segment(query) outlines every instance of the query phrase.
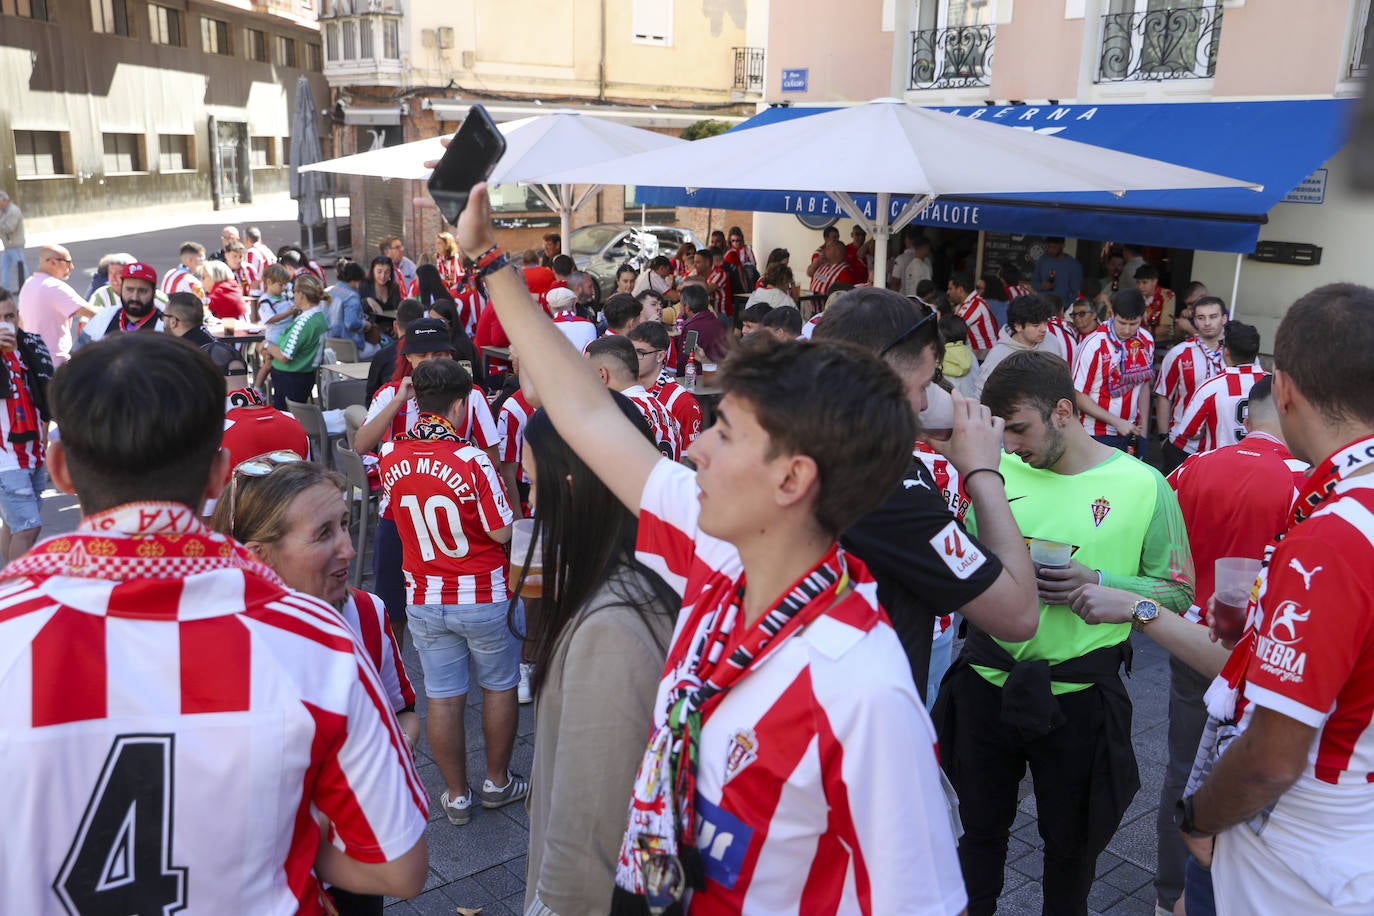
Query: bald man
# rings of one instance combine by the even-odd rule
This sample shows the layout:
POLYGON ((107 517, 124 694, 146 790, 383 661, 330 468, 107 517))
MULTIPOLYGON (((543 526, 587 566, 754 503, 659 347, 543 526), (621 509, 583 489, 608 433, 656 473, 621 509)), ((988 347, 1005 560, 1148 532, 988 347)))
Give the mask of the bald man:
POLYGON ((93 316, 96 312, 67 282, 73 270, 73 264, 69 251, 60 245, 47 245, 40 248, 38 269, 30 280, 23 285, 18 298, 20 315, 25 329, 41 336, 50 351, 55 367, 68 361, 72 344, 71 320, 75 315, 93 316))

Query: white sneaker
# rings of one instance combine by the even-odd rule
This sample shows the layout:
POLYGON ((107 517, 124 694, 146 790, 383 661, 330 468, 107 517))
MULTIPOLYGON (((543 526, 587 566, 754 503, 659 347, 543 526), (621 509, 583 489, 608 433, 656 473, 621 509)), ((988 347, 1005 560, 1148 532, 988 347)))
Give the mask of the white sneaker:
POLYGON ((471 813, 473 802, 473 795, 470 789, 466 795, 451 802, 447 791, 442 794, 440 798, 441 809, 451 824, 455 826, 461 826, 467 824, 471 819, 471 813))
POLYGON ((532 702, 531 679, 534 667, 534 664, 523 663, 519 663, 519 680, 517 692, 518 704, 528 704, 532 702))

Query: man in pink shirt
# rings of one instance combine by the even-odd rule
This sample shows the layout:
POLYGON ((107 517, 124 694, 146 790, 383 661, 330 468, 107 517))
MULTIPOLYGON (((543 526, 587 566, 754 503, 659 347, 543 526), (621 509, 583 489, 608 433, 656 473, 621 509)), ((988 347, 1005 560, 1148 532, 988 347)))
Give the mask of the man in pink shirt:
POLYGON ((20 315, 26 330, 40 335, 49 349, 56 367, 69 360, 72 341, 70 319, 78 313, 90 318, 96 311, 66 282, 73 270, 73 264, 69 251, 61 246, 51 245, 40 248, 39 268, 21 290, 18 298, 20 315))

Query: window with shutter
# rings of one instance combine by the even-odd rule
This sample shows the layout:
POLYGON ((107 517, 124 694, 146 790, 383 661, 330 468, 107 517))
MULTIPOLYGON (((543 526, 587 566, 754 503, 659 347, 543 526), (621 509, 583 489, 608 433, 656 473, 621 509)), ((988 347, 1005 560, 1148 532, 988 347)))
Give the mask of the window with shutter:
POLYGON ((632 23, 632 42, 639 44, 646 44, 671 47, 673 39, 673 24, 674 4, 673 0, 633 0, 632 23))

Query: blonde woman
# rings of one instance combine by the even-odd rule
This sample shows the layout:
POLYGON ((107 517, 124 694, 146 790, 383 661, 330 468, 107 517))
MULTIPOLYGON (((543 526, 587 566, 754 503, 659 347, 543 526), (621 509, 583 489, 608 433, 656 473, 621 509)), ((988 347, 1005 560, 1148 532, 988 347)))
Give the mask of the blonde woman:
POLYGON ((435 258, 435 265, 445 288, 451 291, 457 287, 462 274, 462 268, 460 252, 455 238, 450 232, 440 232, 436 237, 435 258))
POLYGON ((273 407, 285 411, 287 399, 299 402, 308 402, 314 385, 315 371, 320 363, 329 324, 322 308, 328 297, 321 282, 312 274, 301 272, 293 280, 295 302, 292 320, 277 342, 266 344, 265 349, 274 362, 271 371, 273 407))

